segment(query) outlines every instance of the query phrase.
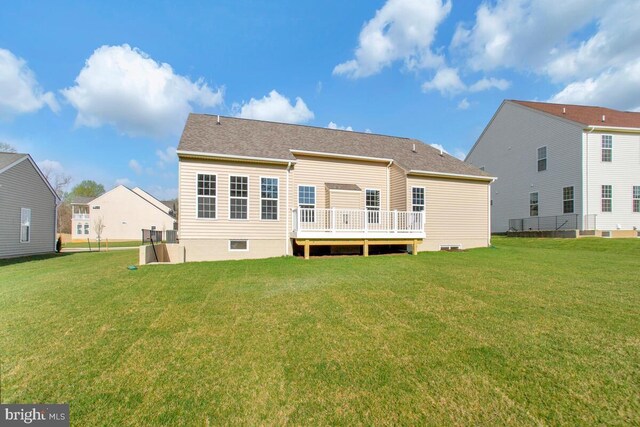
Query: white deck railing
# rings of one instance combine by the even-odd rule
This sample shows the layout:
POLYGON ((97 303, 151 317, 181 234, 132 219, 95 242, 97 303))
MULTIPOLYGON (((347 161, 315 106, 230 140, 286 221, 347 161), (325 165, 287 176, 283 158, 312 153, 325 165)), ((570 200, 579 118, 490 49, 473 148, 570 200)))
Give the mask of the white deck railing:
POLYGON ((79 214, 75 213, 77 214, 73 214, 73 219, 78 220, 88 220, 90 216, 88 215, 90 214, 79 214))
POLYGON ((386 233, 410 234, 424 233, 424 212, 389 211, 371 210, 345 209, 300 208, 293 210, 293 225, 292 229, 293 233, 316 232, 339 233, 361 233, 365 234, 386 233))

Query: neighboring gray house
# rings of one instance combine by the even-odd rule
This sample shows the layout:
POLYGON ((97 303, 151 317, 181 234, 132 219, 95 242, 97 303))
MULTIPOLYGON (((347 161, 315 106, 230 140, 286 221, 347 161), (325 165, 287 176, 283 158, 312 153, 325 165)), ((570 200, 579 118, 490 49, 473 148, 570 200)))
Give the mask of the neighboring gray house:
POLYGON ((56 232, 56 208, 60 200, 29 154, 25 154, 0 152, 0 258, 53 252, 55 248, 56 232))
POLYGON ((637 236, 633 228, 640 228, 640 113, 619 111, 601 107, 509 100, 505 99, 467 156, 467 162, 488 172, 499 179, 491 186, 492 216, 492 232, 504 232, 508 230, 554 230, 558 229, 597 230, 594 234, 617 236, 637 236))

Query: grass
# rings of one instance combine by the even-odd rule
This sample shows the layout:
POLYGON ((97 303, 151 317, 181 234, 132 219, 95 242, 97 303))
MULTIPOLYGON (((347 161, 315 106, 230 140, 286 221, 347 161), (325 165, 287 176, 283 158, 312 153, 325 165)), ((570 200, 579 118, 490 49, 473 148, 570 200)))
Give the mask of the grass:
MULTIPOLYGON (((108 244, 109 247, 137 247, 141 245, 141 240, 136 240, 134 241, 114 241, 116 242, 109 241, 108 244)), ((88 243, 86 240, 81 242, 65 242, 62 244, 62 248, 90 248, 88 243)), ((98 242, 95 240, 91 240, 91 248, 97 250, 98 246, 98 242)), ((100 244, 101 248, 105 248, 108 242, 102 241, 100 244)))
POLYGON ((136 252, 82 253, 24 260, 0 261, 0 345, 2 364, 2 402, 70 402, 73 425, 368 424, 462 424, 555 425, 640 424, 640 286, 637 274, 640 263, 640 240, 581 239, 573 240, 495 238, 495 247, 456 253, 423 253, 418 256, 320 258, 307 261, 293 258, 144 267, 132 272, 125 267, 135 262, 136 252))

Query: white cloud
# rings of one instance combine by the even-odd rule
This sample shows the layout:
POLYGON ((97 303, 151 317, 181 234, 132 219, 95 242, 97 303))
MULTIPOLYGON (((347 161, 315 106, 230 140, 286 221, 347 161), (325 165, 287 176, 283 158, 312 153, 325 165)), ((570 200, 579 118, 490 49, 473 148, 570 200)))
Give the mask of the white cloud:
POLYGON ((604 106, 615 104, 615 108, 640 111, 640 58, 622 68, 614 71, 607 71, 596 77, 574 82, 568 85, 561 91, 551 98, 549 102, 604 106))
POLYGON ((458 70, 453 68, 444 67, 438 70, 432 80, 423 83, 422 87, 423 91, 437 90, 443 95, 447 94, 452 95, 466 90, 466 85, 463 83, 458 74, 458 70))
POLYGON ((122 185, 129 187, 133 187, 134 185, 133 181, 128 178, 119 178, 115 180, 115 186, 122 185))
POLYGON ((40 169, 45 175, 49 175, 46 172, 57 174, 64 173, 64 168, 60 162, 53 160, 46 159, 38 162, 37 163, 40 169))
POLYGON ((212 89, 201 79, 194 82, 188 78, 175 73, 169 64, 157 62, 140 50, 125 44, 121 46, 103 46, 95 50, 75 80, 75 86, 62 90, 62 94, 77 109, 76 126, 99 127, 106 124, 114 126, 118 131, 131 136, 141 136, 164 137, 179 133, 192 106, 213 107, 222 103, 223 97, 222 89, 212 89))
POLYGON ((156 150, 156 154, 158 157, 158 163, 161 167, 167 164, 175 163, 178 160, 176 152, 176 147, 171 146, 163 150, 156 150))
POLYGON ((371 129, 367 128, 366 128, 364 132, 365 133, 372 133, 371 129))
POLYGON ((422 87, 423 91, 427 92, 433 90, 437 90, 443 95, 453 95, 464 92, 479 92, 495 88, 499 90, 505 90, 510 86, 510 82, 504 79, 488 78, 484 78, 468 86, 463 82, 459 76, 457 68, 441 67, 436 73, 432 80, 423 83, 422 87))
POLYGON ((158 185, 155 185, 147 187, 143 189, 155 197, 160 200, 169 200, 176 199, 178 194, 178 189, 173 187, 166 187, 158 185))
POLYGON ((289 99, 280 94, 276 90, 272 90, 268 95, 260 99, 251 98, 249 102, 241 105, 237 105, 233 108, 239 109, 237 117, 279 122, 292 123, 305 123, 314 118, 314 114, 300 97, 296 97, 295 105, 292 105, 289 99))
POLYGON ((0 48, 0 117, 9 118, 19 114, 35 112, 46 105, 55 113, 60 109, 53 93, 49 92, 44 92, 38 83, 34 73, 28 66, 24 59, 16 57, 11 51, 0 48))
POLYGON ((465 160, 466 156, 466 152, 458 148, 457 147, 454 151, 453 156, 463 161, 465 160))
POLYGON ((128 164, 129 168, 133 171, 138 175, 141 175, 143 172, 143 168, 141 164, 136 160, 135 159, 131 159, 128 164))
POLYGON ((435 143, 431 143, 433 144, 429 144, 433 147, 448 154, 448 152, 441 144, 435 143))
POLYGON ((431 47, 435 37, 437 28, 451 10, 451 2, 439 0, 388 0, 381 9, 377 10, 375 16, 364 25, 360 33, 358 46, 355 51, 355 58, 340 64, 334 68, 333 73, 337 75, 344 75, 351 78, 358 78, 370 76, 378 73, 384 68, 396 61, 403 61, 407 69, 434 68, 443 64, 443 58, 432 52, 431 47))
POLYGON ((457 108, 460 110, 467 110, 470 106, 470 104, 466 97, 464 98, 458 103, 457 108))
POLYGON ((327 126, 327 128, 331 129, 344 130, 349 131, 353 131, 352 127, 350 126, 344 127, 346 126, 339 126, 334 122, 332 121, 331 120, 327 126))

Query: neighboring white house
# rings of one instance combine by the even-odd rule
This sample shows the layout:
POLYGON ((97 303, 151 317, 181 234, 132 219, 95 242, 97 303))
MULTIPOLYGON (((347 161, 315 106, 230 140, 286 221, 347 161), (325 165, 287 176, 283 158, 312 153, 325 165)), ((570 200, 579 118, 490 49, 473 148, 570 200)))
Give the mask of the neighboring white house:
POLYGON ((60 201, 56 193, 30 156, 26 154, 0 152, 0 258, 53 252, 55 248, 56 234, 56 219, 57 205, 60 201))
POLYGON ((491 188, 492 210, 492 231, 540 229, 544 230, 567 229, 590 230, 632 230, 640 225, 640 113, 620 111, 599 107, 505 100, 499 108, 467 156, 466 161, 499 178, 491 188))
POLYGON ((271 257, 289 255, 300 249, 308 257, 311 248, 338 252, 356 249, 367 256, 370 245, 408 247, 410 251, 484 247, 490 244, 489 216, 489 189, 493 178, 484 172, 430 146, 413 139, 253 120, 197 114, 190 114, 177 151, 179 159, 179 236, 186 261, 271 257))
POLYGON ((138 188, 130 189, 122 185, 120 185, 96 198, 77 198, 71 202, 72 210, 72 239, 76 240, 89 238, 93 240, 97 239, 97 229, 100 223, 103 227, 100 239, 119 240, 136 240, 141 239, 141 229, 154 229, 163 231, 175 229, 175 220, 173 210, 149 194, 138 188))

